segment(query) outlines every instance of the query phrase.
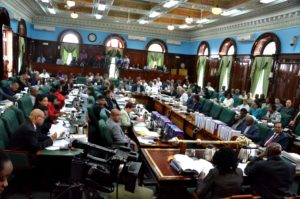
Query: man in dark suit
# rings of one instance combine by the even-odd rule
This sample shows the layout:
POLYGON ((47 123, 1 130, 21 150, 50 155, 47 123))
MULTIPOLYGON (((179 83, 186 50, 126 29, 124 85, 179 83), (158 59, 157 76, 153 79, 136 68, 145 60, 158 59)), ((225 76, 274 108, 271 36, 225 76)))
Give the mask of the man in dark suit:
POLYGON ((246 175, 250 178, 252 186, 251 187, 254 193, 257 194, 263 198, 281 199, 285 196, 291 195, 290 188, 291 188, 296 171, 295 170, 295 166, 288 162, 284 160, 280 157, 281 151, 281 145, 277 143, 271 143, 266 149, 266 151, 258 158, 254 158, 247 166, 244 171, 246 175), (268 160, 258 160, 264 157, 265 155, 268 160))
POLYGON ((4 87, 2 91, 3 91, 3 93, 4 99, 2 100, 8 99, 9 100, 13 100, 13 96, 18 92, 19 88, 19 84, 17 82, 13 82, 9 87, 4 87))
POLYGON ((256 125, 254 120, 252 116, 248 115, 247 115, 244 122, 238 130, 241 130, 242 134, 243 134, 248 138, 252 140, 254 142, 258 142, 260 138, 260 133, 259 129, 256 125))
POLYGON ((295 113, 295 111, 293 107, 292 106, 292 102, 289 98, 286 102, 286 106, 281 108, 280 112, 283 113, 290 115, 293 117, 294 117, 295 113))
POLYGON ((274 124, 274 131, 269 134, 266 138, 265 140, 260 141, 259 145, 266 147, 272 143, 276 143, 280 144, 283 150, 287 150, 287 149, 289 145, 290 137, 286 133, 282 131, 282 124, 279 122, 278 122, 274 124))
POLYGON ((196 94, 197 95, 194 95, 190 98, 192 98, 192 103, 187 103, 188 107, 188 111, 193 112, 200 112, 201 108, 202 108, 201 105, 200 100, 200 96, 196 94))
POLYGON ((141 82, 142 81, 138 81, 137 83, 132 86, 132 92, 142 93, 145 92, 145 89, 141 82))
POLYGON ((42 125, 43 124, 45 119, 45 115, 43 111, 39 109, 34 109, 29 116, 28 120, 25 120, 23 124, 17 128, 16 132, 12 135, 11 140, 11 148, 16 150, 20 150, 27 151, 34 154, 39 150, 44 149, 44 148, 52 145, 54 140, 57 138, 57 134, 55 133, 49 137, 40 133, 37 129, 37 127, 42 125))
POLYGON ((107 103, 107 108, 110 112, 111 110, 116 108, 116 109, 120 110, 120 109, 115 99, 114 100, 113 94, 111 90, 106 90, 104 93, 105 99, 107 103))
POLYGON ((248 111, 244 108, 243 107, 240 111, 240 114, 236 115, 235 117, 235 121, 233 125, 232 124, 232 128, 236 130, 240 130, 241 132, 241 130, 244 126, 246 115, 247 117, 248 111))

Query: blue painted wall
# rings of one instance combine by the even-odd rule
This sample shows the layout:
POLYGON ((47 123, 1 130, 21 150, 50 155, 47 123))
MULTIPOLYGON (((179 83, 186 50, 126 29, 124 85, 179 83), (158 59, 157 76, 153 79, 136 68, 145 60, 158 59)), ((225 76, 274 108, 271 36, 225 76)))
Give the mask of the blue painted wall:
MULTIPOLYGON (((300 53, 300 39, 299 40, 296 46, 290 46, 290 42, 293 37, 296 36, 300 37, 300 27, 286 29, 269 31, 276 34, 279 38, 281 42, 281 53, 300 53)), ((65 28, 60 27, 56 27, 55 31, 53 32, 38 30, 34 29, 31 23, 26 22, 27 26, 28 37, 35 39, 44 40, 57 41, 59 35, 65 28)), ((187 54, 196 55, 198 47, 202 40, 197 42, 193 41, 184 41, 179 45, 167 44, 169 53, 187 54)), ((91 30, 86 30, 78 29, 77 31, 81 34, 84 44, 91 44, 95 45, 97 44, 101 44, 110 33, 91 30), (97 36, 97 40, 92 43, 88 41, 88 33, 95 33, 97 36)), ((122 33, 122 35, 127 42, 127 48, 141 50, 145 50, 146 46, 148 42, 156 38, 147 37, 147 41, 128 40, 128 35, 122 33)), ((254 42, 237 42, 237 54, 250 54, 254 42)), ((212 55, 218 54, 219 48, 221 44, 225 38, 217 38, 215 39, 211 39, 205 40, 209 43, 212 55)), ((11 25, 14 32, 17 32, 17 27, 18 23, 15 19, 11 19, 11 25)), ((264 32, 258 32, 254 34, 256 39, 264 32)), ((236 35, 231 37, 236 40, 236 35)), ((12 16, 12 14, 9 10, 10 16, 12 16)))
MULTIPOLYGON (((269 31, 267 32, 272 32, 276 34, 279 38, 281 42, 281 53, 300 53, 300 27, 294 27, 296 28, 292 28, 280 30, 275 30, 269 31), (297 45, 293 46, 290 45, 290 42, 294 36, 298 36, 298 40, 297 45)), ((237 39, 236 35, 231 37, 236 40, 237 46, 237 54, 250 54, 254 41, 252 42, 239 42, 235 39, 237 39)), ((218 54, 220 46, 225 38, 217 38, 215 39, 210 39, 206 40, 209 44, 210 46, 211 54, 218 54)), ((198 42, 197 41, 196 49, 195 47, 190 50, 192 50, 191 54, 196 54, 197 52, 198 46, 201 42, 202 41, 198 42)), ((255 40, 262 34, 266 32, 258 32, 254 34, 255 36, 255 40)))

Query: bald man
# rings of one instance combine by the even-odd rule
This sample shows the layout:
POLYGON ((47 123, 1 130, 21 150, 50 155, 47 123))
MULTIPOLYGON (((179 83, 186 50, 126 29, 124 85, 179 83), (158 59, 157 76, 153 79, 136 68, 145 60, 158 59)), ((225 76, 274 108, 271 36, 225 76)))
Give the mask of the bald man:
POLYGON ((292 106, 292 102, 290 99, 286 100, 286 103, 284 108, 283 106, 280 112, 286 114, 291 115, 293 118, 295 115, 295 111, 293 107, 292 106))
POLYGON ((266 151, 258 158, 252 160, 247 166, 244 171, 251 181, 253 193, 257 194, 263 198, 269 198, 276 199, 282 198, 285 196, 291 196, 291 189, 293 181, 296 171, 294 165, 287 161, 283 160, 280 156, 282 149, 281 145, 277 143, 271 143, 266 149, 266 151), (259 160, 264 157, 268 160, 259 160))
POLYGON ((11 140, 11 148, 18 150, 27 151, 31 153, 35 153, 39 150, 45 149, 44 148, 52 145, 54 140, 57 138, 57 134, 55 133, 49 137, 49 136, 44 135, 37 131, 37 127, 42 125, 44 123, 45 117, 44 113, 42 110, 38 109, 34 109, 30 114, 28 119, 24 121, 24 123, 17 128, 16 132, 12 135, 11 140))
POLYGON ((113 136, 113 139, 114 143, 119 144, 123 144, 128 143, 128 144, 130 143, 130 139, 126 136, 122 129, 120 125, 121 123, 121 114, 119 110, 117 109, 112 109, 110 118, 106 121, 107 125, 113 136))
POLYGON ((245 118, 245 120, 241 126, 239 130, 241 130, 242 134, 243 134, 254 142, 258 142, 260 138, 260 133, 259 129, 255 123, 255 121, 253 117, 249 115, 248 114, 245 118))

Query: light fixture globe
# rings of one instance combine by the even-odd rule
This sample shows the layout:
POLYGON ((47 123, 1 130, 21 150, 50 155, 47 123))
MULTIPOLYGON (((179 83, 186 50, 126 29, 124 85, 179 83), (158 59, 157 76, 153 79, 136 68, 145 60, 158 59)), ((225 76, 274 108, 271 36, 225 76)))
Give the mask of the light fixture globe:
POLYGON ((222 13, 222 9, 218 7, 213 7, 212 9, 212 13, 215 15, 220 15, 222 13))
POLYGON ((174 25, 170 24, 172 25, 168 25, 167 28, 168 30, 173 31, 175 29, 174 25))
POLYGON ((74 2, 76 1, 68 0, 66 3, 69 8, 74 7, 76 3, 74 2))
POLYGON ((79 13, 73 12, 72 12, 70 16, 72 17, 70 18, 77 19, 79 15, 77 14, 79 13))
POLYGON ((193 22, 193 18, 189 17, 188 16, 185 20, 185 21, 187 24, 191 24, 193 22))

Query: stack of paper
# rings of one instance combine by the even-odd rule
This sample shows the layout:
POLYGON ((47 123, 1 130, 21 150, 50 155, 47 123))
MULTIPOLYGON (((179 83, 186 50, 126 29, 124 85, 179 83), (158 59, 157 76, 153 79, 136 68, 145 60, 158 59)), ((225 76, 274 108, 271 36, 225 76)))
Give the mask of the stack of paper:
POLYGON ((206 176, 209 172, 209 170, 213 168, 213 165, 209 162, 203 159, 199 159, 195 160, 191 158, 186 155, 178 154, 176 154, 171 162, 171 166, 176 170, 181 173, 193 173, 197 174, 204 173, 206 176))

